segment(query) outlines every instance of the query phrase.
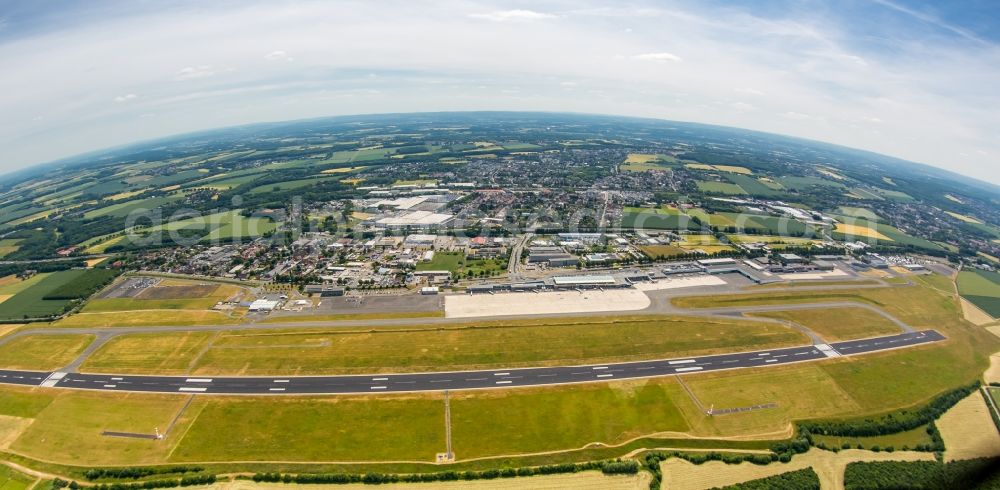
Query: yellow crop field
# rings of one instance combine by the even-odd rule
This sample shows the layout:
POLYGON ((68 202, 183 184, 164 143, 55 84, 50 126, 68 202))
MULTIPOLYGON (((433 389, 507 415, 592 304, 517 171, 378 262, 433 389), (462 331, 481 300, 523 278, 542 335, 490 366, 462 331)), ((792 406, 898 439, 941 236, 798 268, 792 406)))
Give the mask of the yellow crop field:
POLYGON ((945 456, 946 461, 996 456, 1000 455, 1000 434, 995 428, 984 399, 981 393, 975 392, 947 411, 936 423, 944 440, 946 449, 945 456))
POLYGON ((897 451, 892 453, 882 452, 878 453, 853 449, 833 453, 812 448, 806 454, 796 455, 790 463, 760 466, 747 462, 731 466, 717 460, 699 465, 695 465, 684 460, 673 458, 666 461, 661 464, 664 477, 663 488, 673 490, 698 490, 721 487, 811 467, 819 476, 822 488, 843 488, 843 475, 847 464, 856 461, 925 461, 934 460, 931 453, 897 451))
POLYGON ((745 175, 752 175, 753 171, 745 167, 740 166, 722 165, 714 165, 714 169, 721 171, 740 174, 745 175))
POLYGON ((328 174, 347 173, 360 170, 366 168, 365 166, 359 166, 355 167, 351 167, 335 168, 322 171, 321 174, 328 174))
POLYGON ((957 213, 946 211, 945 213, 952 217, 968 223, 981 224, 983 222, 975 218, 957 213))
POLYGON ((624 163, 647 163, 653 161, 655 161, 659 159, 658 155, 653 154, 630 153, 624 163))
POLYGON ((852 236, 871 238, 888 241, 893 241, 893 240, 875 229, 862 225, 838 223, 833 231, 849 235, 854 235, 852 236))

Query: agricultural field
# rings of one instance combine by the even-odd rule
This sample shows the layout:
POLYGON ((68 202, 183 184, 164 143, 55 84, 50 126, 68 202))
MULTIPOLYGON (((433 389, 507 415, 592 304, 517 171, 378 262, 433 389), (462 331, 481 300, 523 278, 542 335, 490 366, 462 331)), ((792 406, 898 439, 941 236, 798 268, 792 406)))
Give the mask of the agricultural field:
POLYGON ((168 236, 173 233, 196 234, 202 240, 229 240, 252 237, 257 237, 275 230, 278 225, 268 218, 243 216, 239 210, 235 210, 188 218, 170 222, 136 231, 137 238, 132 241, 145 242, 169 241, 168 236))
POLYGON ((738 195, 746 195, 747 193, 738 185, 729 182, 709 181, 697 181, 697 186, 700 191, 709 194, 738 195))
POLYGON ((670 230, 697 229, 699 228, 688 215, 675 208, 649 208, 627 207, 623 210, 622 228, 661 230, 670 230))
POLYGON ((995 318, 1000 317, 1000 273, 972 269, 960 272, 957 281, 959 293, 967 300, 986 313, 995 318))
POLYGON ((957 404, 940 417, 936 424, 945 443, 945 461, 949 461, 1000 456, 1000 428, 995 425, 985 400, 981 393, 977 391, 957 404))
POLYGON ((0 239, 0 258, 6 257, 8 255, 15 252, 19 249, 19 245, 24 239, 0 239))
POLYGON ((871 210, 867 208, 844 206, 840 206, 836 211, 839 215, 851 218, 873 222, 882 221, 881 217, 871 210))
POLYGON ((796 310, 755 313, 750 315, 790 321, 804 326, 820 335, 824 340, 831 342, 864 338, 901 333, 901 328, 890 320, 878 314, 863 308, 837 308, 834 309, 796 310))
POLYGON ((0 465, 0 489, 5 490, 26 490, 32 486, 35 482, 36 478, 30 476, 16 471, 5 466, 0 465))
POLYGON ((0 344, 0 369, 18 369, 43 371, 56 370, 72 362, 95 338, 91 335, 34 335, 17 338, 0 344))
POLYGON ((783 246, 793 246, 797 247, 820 243, 820 241, 808 238, 768 235, 727 234, 726 237, 731 243, 738 244, 763 242, 768 244, 772 248, 780 249, 783 246))
POLYGON ((22 281, 0 288, 0 294, 13 295, 0 303, 0 320, 14 320, 28 318, 42 318, 56 316, 62 313, 69 304, 71 300, 58 292, 66 285, 88 281, 90 276, 101 273, 94 269, 73 269, 44 275, 40 274, 26 281, 22 281), (59 299, 46 299, 53 294, 59 295, 59 299))
POLYGON ((740 173, 732 173, 726 175, 727 180, 738 186, 749 195, 770 198, 781 198, 786 193, 774 189, 767 183, 746 174, 740 173))
POLYGON ((620 171, 631 172, 657 171, 670 170, 670 164, 676 164, 677 160, 669 155, 655 154, 648 154, 630 153, 625 160, 619 167, 620 171))
POLYGON ((99 371, 123 365, 131 372, 155 373, 168 362, 170 369, 190 368, 190 374, 341 374, 383 372, 409 372, 594 363, 628 360, 655 359, 807 344, 807 338, 799 332, 776 324, 736 320, 728 321, 705 320, 681 317, 632 317, 627 319, 562 319, 399 328, 349 329, 242 332, 225 332, 216 337, 194 336, 189 333, 166 333, 147 336, 123 335, 106 344, 89 359, 83 369, 99 371), (168 359, 164 350, 134 350, 141 338, 152 345, 177 346, 178 350, 168 359))
POLYGON ((954 218, 967 223, 983 224, 981 221, 975 218, 957 213, 948 211, 945 211, 945 213, 954 218))

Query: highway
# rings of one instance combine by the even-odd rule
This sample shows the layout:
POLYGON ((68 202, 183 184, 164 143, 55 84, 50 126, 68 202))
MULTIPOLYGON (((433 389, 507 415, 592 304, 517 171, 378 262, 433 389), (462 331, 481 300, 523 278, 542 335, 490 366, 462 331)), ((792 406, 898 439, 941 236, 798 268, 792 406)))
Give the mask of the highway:
POLYGON ((493 389, 620 380, 744 368, 762 367, 856 355, 941 341, 945 338, 933 329, 881 337, 768 350, 683 358, 593 365, 401 374, 382 374, 339 376, 224 377, 204 376, 151 376, 0 370, 0 383, 21 385, 105 391, 234 395, 347 394, 484 389, 493 389))

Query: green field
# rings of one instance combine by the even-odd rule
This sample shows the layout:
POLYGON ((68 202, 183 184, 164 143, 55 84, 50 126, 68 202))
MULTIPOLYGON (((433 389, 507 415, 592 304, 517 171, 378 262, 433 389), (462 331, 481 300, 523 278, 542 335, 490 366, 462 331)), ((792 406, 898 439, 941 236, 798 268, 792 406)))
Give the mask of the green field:
POLYGON ((973 269, 960 271, 957 281, 959 293, 966 299, 974 304, 988 314, 995 318, 1000 317, 1000 273, 973 269))
POLYGON ((148 336, 122 335, 103 346, 85 364, 84 369, 114 371, 116 366, 124 365, 132 372, 155 373, 169 361, 172 369, 190 365, 192 374, 337 374, 383 372, 409 372, 594 363, 627 360, 656 359, 806 344, 809 340, 799 332, 777 324, 736 320, 719 321, 680 317, 631 317, 617 320, 573 319, 503 322, 398 328, 303 330, 294 331, 226 332, 212 340, 187 333, 165 333, 148 336), (135 345, 144 340, 164 348, 135 350, 135 345), (166 358, 173 344, 179 350, 166 358))
POLYGON ((37 279, 17 283, 15 287, 24 288, 0 304, 0 320, 15 320, 27 318, 40 318, 53 316, 61 314, 70 302, 69 300, 47 300, 43 298, 50 293, 79 277, 88 273, 86 269, 73 269, 64 271, 55 272, 37 279), (25 288, 25 283, 32 283, 25 288))
POLYGON ((439 394, 416 397, 343 397, 303 399, 285 399, 219 398, 200 401, 189 409, 198 413, 197 418, 180 440, 170 457, 172 462, 231 461, 433 461, 436 453, 445 451, 444 428, 444 404, 439 394))
POLYGON ((838 213, 845 216, 864 219, 870 221, 880 221, 881 219, 878 215, 869 209, 865 208, 842 206, 837 209, 838 213))
POLYGON ((463 253, 459 252, 436 252, 433 258, 430 262, 418 262, 416 265, 416 271, 432 271, 445 270, 465 276, 474 277, 499 273, 506 271, 507 264, 504 260, 498 259, 467 259, 463 253))
POLYGON ((6 257, 8 255, 15 252, 19 249, 19 245, 24 239, 0 239, 0 258, 6 257))
POLYGON ((83 219, 90 219, 108 215, 119 217, 124 217, 135 211, 152 211, 162 206, 178 201, 184 197, 183 193, 178 192, 165 196, 152 197, 143 199, 128 200, 86 212, 83 219))
POLYGON ((817 333, 825 340, 830 342, 871 337, 901 333, 900 327, 888 319, 869 310, 861 308, 838 308, 832 309, 797 310, 755 313, 751 316, 756 316, 786 320, 803 325, 817 333))
POLYGON ((35 335, 22 337, 0 344, 0 368, 46 371, 59 369, 65 366, 75 359, 95 338, 91 335, 35 335))
POLYGON ((264 184, 253 188, 248 192, 251 194, 258 194, 272 192, 286 192, 292 190, 304 188, 328 181, 341 179, 343 175, 322 175, 303 179, 264 184))
POLYGON ((622 224, 620 225, 624 228, 660 230, 695 230, 700 228, 690 217, 673 208, 648 208, 626 207, 623 210, 622 224))
POLYGON ((594 443, 617 444, 639 436, 668 431, 683 432, 690 428, 678 404, 690 404, 680 386, 670 378, 656 380, 608 384, 585 385, 559 389, 511 390, 480 395, 468 393, 453 395, 451 403, 454 447, 457 454, 464 458, 578 448, 594 443))
POLYGON ((786 188, 797 191, 805 191, 815 186, 824 187, 846 188, 844 184, 823 178, 811 177, 785 176, 775 179, 786 188))
POLYGON ((751 176, 737 173, 727 173, 725 177, 749 195, 770 198, 780 197, 787 193, 776 190, 767 184, 751 176))
POLYGON ((700 191, 705 193, 712 194, 737 195, 744 195, 748 193, 738 185, 726 182, 708 181, 697 181, 697 186, 700 191))
POLYGON ((842 448, 844 444, 848 444, 851 448, 861 447, 867 449, 877 446, 881 448, 892 447, 897 451, 907 447, 911 449, 922 444, 931 444, 932 440, 926 431, 926 426, 922 426, 915 429, 894 434, 869 437, 859 437, 816 435, 812 436, 816 443, 822 443, 831 448, 842 448))
POLYGON ((36 480, 36 478, 30 476, 16 471, 0 464, 0 490, 25 490, 34 484, 36 480))
POLYGON ((165 241, 169 239, 170 233, 191 234, 198 236, 203 240, 226 240, 260 236, 275 230, 278 226, 275 222, 267 218, 259 217, 247 217, 242 215, 240 210, 234 210, 193 217, 170 222, 137 231, 139 237, 132 240, 138 243, 142 243, 160 238, 165 241))

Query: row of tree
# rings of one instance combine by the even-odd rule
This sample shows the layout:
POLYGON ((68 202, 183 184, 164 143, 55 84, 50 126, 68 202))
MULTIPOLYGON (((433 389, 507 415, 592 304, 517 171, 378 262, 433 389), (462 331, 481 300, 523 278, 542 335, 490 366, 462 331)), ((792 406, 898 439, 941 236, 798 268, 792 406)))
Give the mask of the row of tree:
POLYGON ((453 481, 489 480, 494 479, 570 473, 598 470, 605 474, 637 474, 640 468, 637 462, 629 460, 607 460, 581 463, 570 463, 532 467, 496 469, 479 471, 448 471, 432 473, 398 474, 381 473, 353 474, 301 474, 257 473, 251 478, 256 482, 272 482, 306 484, 338 484, 361 483, 366 484, 411 483, 453 481))
POLYGON ((716 487, 711 490, 820 490, 820 484, 819 477, 813 469, 810 467, 802 469, 779 474, 723 487, 716 487))

